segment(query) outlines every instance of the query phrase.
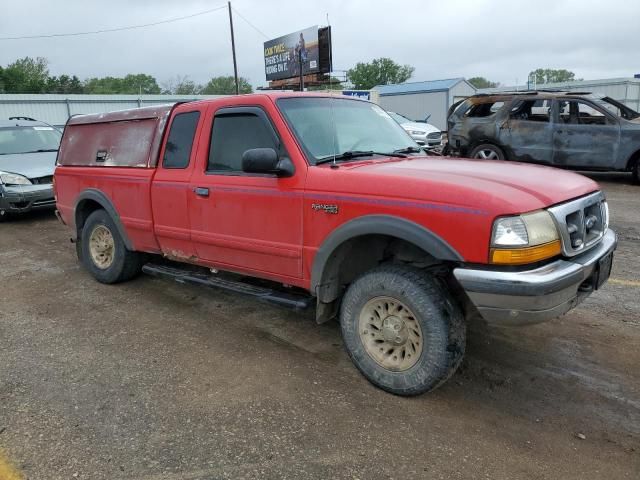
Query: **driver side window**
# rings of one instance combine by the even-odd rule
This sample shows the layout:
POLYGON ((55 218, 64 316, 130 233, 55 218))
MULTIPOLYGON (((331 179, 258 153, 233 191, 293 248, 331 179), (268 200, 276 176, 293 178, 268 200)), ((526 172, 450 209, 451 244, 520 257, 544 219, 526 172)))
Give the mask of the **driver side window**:
POLYGON ((257 148, 271 148, 278 151, 278 145, 269 127, 262 118, 255 114, 249 113, 231 113, 215 115, 212 129, 207 169, 208 172, 232 173, 242 173, 242 156, 246 150, 257 148))

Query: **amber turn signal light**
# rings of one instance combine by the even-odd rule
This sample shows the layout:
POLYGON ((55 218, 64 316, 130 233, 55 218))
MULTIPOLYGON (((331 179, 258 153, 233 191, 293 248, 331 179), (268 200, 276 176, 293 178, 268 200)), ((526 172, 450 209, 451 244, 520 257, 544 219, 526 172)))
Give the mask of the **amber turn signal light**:
POLYGON ((506 248, 492 248, 490 251, 490 261, 492 264, 511 265, 520 265, 532 263, 553 257, 561 253, 561 243, 559 239, 548 243, 530 247, 504 249, 506 248))

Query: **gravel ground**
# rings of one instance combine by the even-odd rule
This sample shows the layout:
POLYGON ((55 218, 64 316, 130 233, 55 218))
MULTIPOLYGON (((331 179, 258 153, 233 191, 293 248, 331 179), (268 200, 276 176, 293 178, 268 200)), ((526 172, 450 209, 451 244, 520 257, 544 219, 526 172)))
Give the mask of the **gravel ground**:
POLYGON ((356 371, 343 350, 337 323, 316 326, 311 318, 234 295, 143 276, 127 284, 108 286, 97 283, 78 265, 68 232, 50 213, 33 215, 0 226, 0 276, 2 288, 0 319, 0 427, 0 474, 8 460, 28 479, 177 479, 272 478, 587 479, 638 479, 640 471, 640 187, 632 186, 627 175, 590 175, 602 184, 612 207, 612 224, 621 237, 610 283, 575 310, 554 322, 520 329, 498 329, 476 324, 470 327, 467 359, 457 374, 436 392, 411 399, 392 396, 374 388, 356 371))

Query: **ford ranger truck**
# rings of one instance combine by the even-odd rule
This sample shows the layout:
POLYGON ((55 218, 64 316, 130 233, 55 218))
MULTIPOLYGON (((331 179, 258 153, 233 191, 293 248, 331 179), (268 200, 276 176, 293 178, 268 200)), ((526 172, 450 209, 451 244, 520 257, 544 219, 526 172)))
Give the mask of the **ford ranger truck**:
POLYGON ((99 282, 111 284, 131 279, 142 271, 180 281, 233 290, 293 308, 314 307, 318 323, 338 317, 347 352, 360 372, 376 386, 398 395, 414 395, 434 389, 451 377, 465 355, 466 323, 479 317, 496 324, 523 325, 560 317, 604 284, 609 276, 617 239, 610 227, 606 198, 593 181, 577 174, 536 165, 425 156, 408 134, 381 108, 367 101, 323 95, 281 93, 245 95, 70 118, 64 131, 54 178, 59 219, 71 228, 80 261, 99 282))

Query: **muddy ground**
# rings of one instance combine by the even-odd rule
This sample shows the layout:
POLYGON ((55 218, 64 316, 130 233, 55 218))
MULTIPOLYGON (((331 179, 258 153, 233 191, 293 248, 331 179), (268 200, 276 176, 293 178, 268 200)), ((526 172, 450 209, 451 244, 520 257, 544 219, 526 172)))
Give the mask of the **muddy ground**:
POLYGON ((625 175, 591 175, 603 185, 610 201, 613 226, 621 236, 611 282, 567 316, 549 323, 521 329, 502 329, 471 325, 467 357, 460 371, 437 392, 410 399, 391 396, 371 386, 353 367, 343 349, 337 324, 315 325, 310 318, 239 296, 143 276, 127 284, 108 286, 97 283, 78 265, 67 231, 51 214, 32 215, 0 226, 0 443, 5 457, 29 479, 162 479, 275 478, 584 479, 638 479, 640 472, 640 189, 625 175))

